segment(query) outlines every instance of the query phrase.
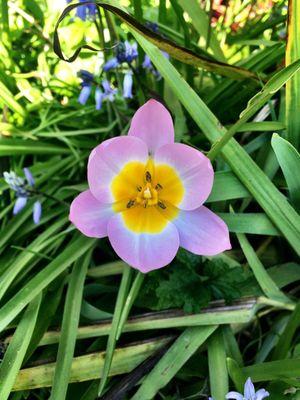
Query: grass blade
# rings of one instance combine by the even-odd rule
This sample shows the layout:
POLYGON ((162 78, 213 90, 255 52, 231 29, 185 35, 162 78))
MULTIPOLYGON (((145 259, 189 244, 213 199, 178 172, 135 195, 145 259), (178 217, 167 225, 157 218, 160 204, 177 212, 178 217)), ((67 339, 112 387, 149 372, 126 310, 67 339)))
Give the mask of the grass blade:
MULTIPOLYGON (((150 340, 115 350, 109 375, 112 376, 124 374, 130 372, 147 358, 171 341, 171 337, 164 337, 150 340)), ((95 379, 99 379, 99 375, 102 376, 103 372, 105 352, 99 352, 76 357, 72 361, 71 374, 68 382, 80 382, 89 381, 95 379)), ((13 390, 26 390, 44 387, 51 387, 55 369, 55 363, 50 363, 21 370, 15 383, 13 390)))
POLYGON ((228 392, 228 384, 229 386, 226 360, 226 356, 222 332, 219 328, 208 340, 208 354, 209 376, 210 382, 211 396, 216 400, 223 400, 228 392))
POLYGON ((290 299, 280 290, 272 279, 268 274, 245 235, 241 233, 237 233, 237 237, 241 247, 248 262, 259 285, 266 296, 272 299, 281 301, 286 302, 290 302, 290 299))
POLYGON ((29 345, 36 322, 36 321, 42 297, 40 293, 28 306, 15 332, 11 342, 4 356, 0 369, 0 396, 1 400, 7 400, 14 384, 29 345))
POLYGON ((271 143, 274 151, 283 173, 286 180, 292 202, 297 210, 300 211, 300 174, 297 172, 300 171, 300 156, 297 150, 286 140, 282 138, 277 134, 273 134, 271 143))
POLYGON ((74 241, 68 247, 45 268, 41 271, 17 292, 15 296, 10 299, 0 310, 0 332, 15 318, 30 301, 45 288, 78 258, 91 248, 96 241, 81 235, 74 241))
POLYGON ((98 396, 100 396, 103 391, 106 384, 110 369, 112 361, 117 339, 117 335, 118 329, 120 322, 121 315, 124 305, 128 291, 132 273, 132 268, 127 265, 124 269, 121 282, 117 298, 113 318, 110 333, 108 339, 106 350, 105 358, 102 375, 98 391, 98 396))
MULTIPOLYGON (((286 89, 286 113, 287 139, 298 151, 300 147, 300 117, 299 113, 300 105, 300 72, 299 72, 293 76, 291 80, 287 82, 286 89)), ((300 36, 299 30, 300 8, 299 0, 289 0, 288 13, 288 30, 287 37, 286 58, 285 58, 287 66, 300 58, 300 50, 299 46, 300 36)))
POLYGON ((75 347, 77 334, 84 283, 88 266, 90 261, 91 252, 88 252, 86 256, 78 259, 74 265, 69 284, 64 310, 61 333, 58 350, 55 371, 50 399, 55 400, 64 400, 66 396, 71 370, 72 361, 75 347))
POLYGON ((153 399, 158 391, 166 385, 186 362, 216 329, 216 326, 209 326, 207 327, 197 327, 187 328, 179 337, 152 370, 144 380, 142 384, 131 400, 149 400, 153 399))

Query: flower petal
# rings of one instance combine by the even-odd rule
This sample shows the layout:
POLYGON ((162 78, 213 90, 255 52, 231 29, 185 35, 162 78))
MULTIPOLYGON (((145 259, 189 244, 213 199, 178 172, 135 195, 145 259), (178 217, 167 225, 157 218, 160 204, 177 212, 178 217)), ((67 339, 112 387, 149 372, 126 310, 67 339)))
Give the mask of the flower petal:
POLYGON ((257 391, 256 394, 255 400, 262 400, 270 395, 269 392, 264 389, 261 389, 257 391))
POLYGON ((242 395, 237 392, 232 392, 234 391, 230 392, 225 396, 226 399, 237 400, 243 400, 243 395, 242 395))
POLYGON ((245 398, 250 400, 255 399, 255 388, 250 377, 246 380, 244 387, 244 396, 245 398))
POLYGON ((27 181, 30 186, 34 186, 35 182, 32 174, 29 169, 30 168, 23 168, 24 173, 26 177, 27 181))
POLYGON ((27 197, 18 197, 14 205, 13 212, 14 215, 18 214, 26 205, 27 201, 27 197))
POLYGON ((202 206, 197 209, 192 211, 184 211, 180 210, 178 216, 172 221, 177 228, 179 233, 180 242, 180 246, 195 254, 207 256, 213 256, 231 248, 228 229, 224 221, 206 207, 202 206))
MULTIPOLYGON (((166 164, 174 168, 178 174, 183 184, 185 193, 181 202, 177 205, 180 209, 187 210, 192 210, 197 208, 203 204, 208 197, 212 189, 214 172, 210 160, 199 151, 187 145, 178 143, 173 143, 171 144, 167 144, 159 149, 154 156, 155 165, 162 164, 166 164)), ((169 181, 167 189, 172 186, 172 182, 169 181)), ((172 203, 171 199, 165 199, 169 201, 172 203)))
POLYGON ((105 63, 103 67, 103 71, 108 71, 115 68, 119 65, 119 63, 116 57, 112 58, 105 63))
POLYGON ((111 184, 113 179, 127 163, 132 162, 146 163, 148 159, 148 154, 146 145, 139 139, 134 137, 120 136, 104 141, 91 152, 88 163, 88 180, 90 189, 94 197, 96 197, 101 203, 110 203, 114 202, 114 199, 111 188, 111 184))
POLYGON ((81 90, 78 98, 78 102, 82 105, 85 105, 87 102, 91 93, 91 86, 83 86, 81 90))
POLYGON ((136 111, 132 119, 131 125, 128 134, 130 136, 136 136, 143 140, 147 145, 150 153, 153 154, 160 147, 166 144, 174 142, 174 131, 173 122, 170 114, 166 108, 159 102, 153 99, 151 99, 136 111))
POLYGON ((33 206, 33 220, 35 224, 38 224, 40 221, 41 216, 42 212, 42 206, 40 202, 41 201, 36 201, 33 206))
POLYGON ((79 194, 73 201, 70 208, 70 213, 69 218, 72 223, 85 235, 90 237, 94 237, 101 238, 107 236, 107 225, 109 218, 113 215, 113 211, 111 206, 102 204, 95 198, 89 190, 87 190, 79 194))
POLYGON ((128 228, 125 223, 121 213, 112 217, 108 224, 108 236, 111 244, 118 256, 131 266, 139 270, 144 273, 161 268, 169 264, 174 259, 179 247, 179 236, 176 228, 171 222, 166 222, 164 229, 159 232, 161 233, 138 233, 128 228))
POLYGON ((123 82, 123 97, 126 98, 131 98, 133 97, 132 93, 133 79, 132 74, 133 73, 129 72, 125 74, 123 82))

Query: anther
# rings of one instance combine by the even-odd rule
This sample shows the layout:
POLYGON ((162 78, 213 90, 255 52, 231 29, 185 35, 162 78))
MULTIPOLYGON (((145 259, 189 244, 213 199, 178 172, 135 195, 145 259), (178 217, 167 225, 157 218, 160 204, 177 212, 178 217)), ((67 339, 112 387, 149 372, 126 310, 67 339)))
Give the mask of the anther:
POLYGON ((147 182, 151 182, 152 178, 150 172, 148 171, 146 171, 145 177, 147 182))
POLYGON ((163 188, 161 184, 157 183, 155 187, 156 190, 162 189, 163 188))
POLYGON ((144 205, 143 203, 144 208, 147 208, 148 202, 148 200, 145 200, 144 205))
POLYGON ((138 192, 141 192, 142 191, 142 187, 140 186, 138 186, 137 189, 138 192))
POLYGON ((160 208, 165 209, 166 209, 166 205, 162 202, 160 201, 157 203, 160 208))
POLYGON ((128 208, 132 208, 130 207, 134 206, 135 202, 134 200, 129 200, 129 202, 128 202, 126 207, 128 208))

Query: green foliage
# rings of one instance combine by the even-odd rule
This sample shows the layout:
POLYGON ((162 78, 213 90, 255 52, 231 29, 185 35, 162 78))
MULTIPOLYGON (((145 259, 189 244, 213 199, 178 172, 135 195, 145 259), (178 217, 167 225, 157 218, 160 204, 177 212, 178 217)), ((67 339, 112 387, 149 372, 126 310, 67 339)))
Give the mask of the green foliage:
POLYGON ((220 259, 213 259, 209 261, 202 261, 201 257, 196 256, 182 249, 180 249, 174 263, 168 269, 164 270, 153 271, 147 275, 143 289, 140 293, 136 303, 153 310, 161 310, 178 307, 189 313, 198 312, 212 300, 224 299, 226 303, 230 304, 235 299, 239 298, 241 294, 238 287, 241 282, 245 281, 245 275, 240 267, 231 267, 220 259))
POLYGON ((96 400, 100 381, 102 399, 200 399, 213 395, 215 400, 223 400, 228 389, 242 391, 246 377, 251 376, 257 388, 264 387, 271 393, 270 400, 299 400, 300 349, 299 326, 299 292, 300 270, 297 255, 300 251, 299 190, 299 14, 298 0, 285 0, 269 1, 234 0, 221 2, 205 0, 140 0, 100 2, 96 16, 83 21, 76 16, 75 0, 63 14, 64 1, 40 0, 0 0, 0 371, 0 398, 16 400, 39 399, 96 400), (133 114, 147 100, 153 97, 166 104, 174 118, 176 139, 200 150, 211 158, 215 172, 214 185, 205 205, 219 215, 230 228, 232 250, 215 257, 200 257, 181 249, 168 267, 144 275, 131 269, 116 256, 107 239, 95 240, 82 236, 69 222, 69 206, 75 196, 87 188, 86 167, 90 151, 105 139, 126 134, 133 114), (114 56, 116 44, 126 40, 138 42, 139 56, 133 64, 133 98, 123 99, 122 83, 129 66, 124 62, 118 69, 102 72, 103 63, 114 56), (1 176, 10 169, 23 177, 23 167, 29 167, 34 177, 37 192, 18 215, 13 215, 15 194, 1 176), (106 77, 118 91, 114 102, 104 101, 101 110, 95 110, 95 88, 106 77), (94 74, 92 92, 85 106, 78 103, 81 81, 79 72, 82 68, 94 74), (38 197, 44 211, 38 226, 32 222, 32 205, 38 197), (151 58, 154 74, 142 68, 145 53, 151 58), (62 61, 74 53, 77 58, 72 64, 62 61), (168 51, 169 59, 160 50, 168 51))

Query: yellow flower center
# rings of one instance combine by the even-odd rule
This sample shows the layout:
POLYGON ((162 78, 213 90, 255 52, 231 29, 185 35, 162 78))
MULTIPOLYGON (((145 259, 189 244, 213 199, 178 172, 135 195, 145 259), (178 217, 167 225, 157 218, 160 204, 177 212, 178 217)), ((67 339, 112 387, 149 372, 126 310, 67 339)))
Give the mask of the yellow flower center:
POLYGON ((121 212, 123 220, 127 228, 136 233, 159 233, 165 228, 169 220, 174 219, 178 213, 177 207, 180 203, 184 194, 184 188, 181 180, 174 168, 165 164, 154 165, 154 161, 150 158, 146 165, 140 162, 128 162, 122 169, 113 179, 111 185, 111 190, 115 201, 113 207, 116 212, 121 212))

